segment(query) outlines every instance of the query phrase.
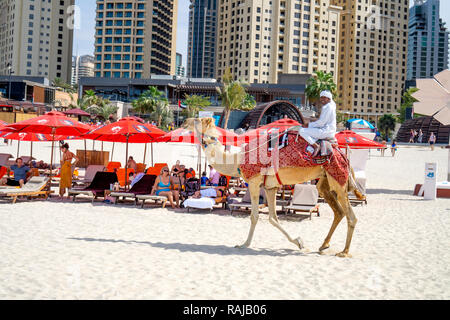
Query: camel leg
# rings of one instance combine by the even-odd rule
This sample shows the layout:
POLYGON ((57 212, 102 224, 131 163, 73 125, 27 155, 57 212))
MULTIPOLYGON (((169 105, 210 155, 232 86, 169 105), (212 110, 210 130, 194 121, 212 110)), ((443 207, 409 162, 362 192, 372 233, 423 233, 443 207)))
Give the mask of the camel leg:
POLYGON ((253 236, 256 225, 258 221, 259 215, 259 204, 260 186, 259 182, 249 182, 249 190, 251 197, 252 208, 251 215, 251 224, 249 232, 248 237, 245 243, 241 245, 237 245, 236 248, 247 248, 250 246, 253 236))
POLYGON ((345 247, 343 251, 337 254, 338 257, 351 257, 350 253, 349 255, 349 250, 352 238, 353 233, 357 222, 357 219, 354 213, 351 205, 348 198, 348 194, 343 190, 338 192, 338 201, 340 204, 344 209, 345 214, 347 221, 348 228, 347 233, 346 243, 345 247))
POLYGON ((322 245, 319 249, 319 251, 327 250, 330 246, 330 241, 333 234, 336 228, 339 224, 345 215, 344 211, 338 201, 335 195, 330 191, 330 187, 326 177, 323 177, 319 182, 317 186, 319 192, 324 198, 328 204, 332 209, 334 213, 334 219, 331 227, 328 234, 325 239, 322 245))
POLYGON ((273 188, 271 189, 267 189, 265 190, 267 198, 269 209, 269 222, 278 229, 286 236, 289 241, 296 245, 299 249, 303 249, 304 247, 303 242, 300 237, 296 239, 292 239, 288 233, 282 228, 279 222, 276 211, 276 198, 277 188, 273 188))

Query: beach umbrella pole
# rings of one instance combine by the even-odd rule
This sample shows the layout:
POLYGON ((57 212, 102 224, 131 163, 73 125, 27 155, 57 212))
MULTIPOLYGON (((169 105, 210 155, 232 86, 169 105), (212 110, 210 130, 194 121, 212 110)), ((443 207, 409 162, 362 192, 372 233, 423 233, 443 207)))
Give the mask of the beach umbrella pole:
POLYGON ((20 140, 18 140, 17 153, 16 159, 17 158, 19 157, 20 144, 20 140))
POLYGON ((88 167, 87 160, 87 143, 85 139, 84 142, 84 150, 85 148, 84 152, 85 150, 84 155, 84 165, 86 169, 88 167))
POLYGON ((126 146, 126 151, 125 168, 125 190, 127 191, 128 174, 127 173, 128 165, 127 161, 128 157, 128 137, 127 135, 126 146))
POLYGON ((146 159, 147 145, 146 143, 145 146, 144 151, 143 164, 145 164, 146 159))
POLYGON ((154 165, 153 150, 153 143, 151 143, 151 158, 152 168, 154 165))
POLYGON ((33 142, 31 142, 30 149, 30 162, 32 160, 33 152, 33 142))
POLYGON ((114 141, 113 143, 111 155, 111 160, 110 160, 112 163, 114 150, 115 143, 114 141))

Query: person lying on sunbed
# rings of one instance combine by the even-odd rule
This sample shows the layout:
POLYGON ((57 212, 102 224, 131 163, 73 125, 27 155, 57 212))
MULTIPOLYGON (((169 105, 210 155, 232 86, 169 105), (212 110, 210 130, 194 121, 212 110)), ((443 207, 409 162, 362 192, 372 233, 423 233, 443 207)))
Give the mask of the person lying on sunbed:
POLYGON ((222 187, 218 187, 214 188, 210 188, 197 191, 195 193, 193 196, 193 198, 197 199, 205 197, 210 198, 219 198, 224 196, 225 194, 225 189, 222 187))

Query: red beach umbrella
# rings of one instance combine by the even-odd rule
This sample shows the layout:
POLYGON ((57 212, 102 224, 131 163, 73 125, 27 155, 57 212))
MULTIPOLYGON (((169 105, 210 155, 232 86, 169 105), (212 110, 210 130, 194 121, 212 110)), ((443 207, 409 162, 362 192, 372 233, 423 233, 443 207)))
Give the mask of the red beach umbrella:
POLYGON ((6 126, 2 131, 7 131, 15 133, 30 133, 47 134, 52 136, 51 167, 52 169, 53 161, 53 151, 55 138, 58 136, 79 136, 91 130, 89 126, 69 118, 64 113, 53 111, 45 114, 45 115, 26 120, 6 126))
POLYGON ((384 148, 385 146, 379 143, 359 135, 354 132, 350 130, 346 130, 336 134, 335 136, 337 140, 338 144, 340 148, 346 148, 347 146, 351 149, 361 149, 384 148))
MULTIPOLYGON (((169 142, 182 143, 201 144, 197 137, 197 136, 193 131, 187 130, 183 128, 180 128, 167 133, 163 137, 158 138, 156 142, 169 142)), ((239 136, 232 132, 218 127, 215 127, 219 134, 218 141, 224 145, 231 145, 238 146, 238 138, 239 136)))
POLYGON ((300 123, 294 120, 290 119, 281 119, 279 120, 253 130, 247 132, 239 136, 240 143, 249 143, 249 141, 262 136, 266 136, 270 134, 280 133, 286 130, 296 126, 300 126, 300 123))
POLYGON ((81 116, 85 116, 90 117, 90 114, 85 111, 78 108, 74 108, 76 109, 72 109, 62 112, 66 115, 81 116))
POLYGON ((96 141, 119 142, 126 143, 125 175, 127 178, 128 147, 128 143, 149 143, 154 142, 159 137, 165 135, 165 132, 154 126, 140 122, 131 117, 125 117, 116 122, 99 127, 82 136, 83 138, 96 141))

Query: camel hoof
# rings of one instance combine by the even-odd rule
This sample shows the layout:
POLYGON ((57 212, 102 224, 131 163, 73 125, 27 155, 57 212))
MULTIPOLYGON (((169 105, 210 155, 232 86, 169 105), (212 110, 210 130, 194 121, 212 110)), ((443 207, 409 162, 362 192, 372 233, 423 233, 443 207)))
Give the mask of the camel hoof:
POLYGON ((301 250, 305 248, 303 240, 299 237, 294 240, 296 244, 299 248, 301 250))
POLYGON ((330 248, 330 246, 328 243, 327 245, 323 245, 319 248, 319 252, 321 252, 325 250, 330 248))
POLYGON ((243 249, 248 248, 248 246, 244 244, 242 245, 236 245, 235 248, 239 249, 243 249))
POLYGON ((345 258, 350 258, 352 257, 351 254, 343 252, 341 252, 335 255, 338 257, 345 258))

